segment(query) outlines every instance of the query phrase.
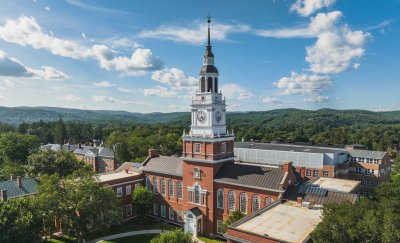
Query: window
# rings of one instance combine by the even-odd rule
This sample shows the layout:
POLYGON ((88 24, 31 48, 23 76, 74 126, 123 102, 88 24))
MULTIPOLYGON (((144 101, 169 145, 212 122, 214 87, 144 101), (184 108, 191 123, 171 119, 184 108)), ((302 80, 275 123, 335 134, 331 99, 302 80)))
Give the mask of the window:
POLYGON ((260 197, 258 195, 254 195, 252 201, 252 211, 253 213, 258 210, 260 209, 260 197))
POLYGON ((164 217, 165 219, 166 215, 166 206, 165 205, 161 205, 161 217, 164 217))
POLYGON ((189 191, 189 202, 193 202, 193 191, 189 191))
POLYGON ((355 173, 357 174, 361 174, 362 172, 361 168, 357 167, 355 169, 355 173))
POLYGON ((183 197, 183 186, 182 182, 177 182, 177 195, 178 199, 182 199, 183 197))
POLYGON ((218 189, 217 194, 217 208, 223 209, 224 207, 224 194, 223 189, 218 189))
POLYGON ((118 187, 117 190, 117 196, 120 197, 124 194, 123 193, 122 187, 118 187))
POLYGON ((194 190, 194 203, 199 204, 200 204, 200 190, 199 185, 195 185, 194 190))
POLYGON ((328 177, 329 176, 328 171, 323 171, 323 177, 328 177))
POLYGON ((153 205, 153 213, 154 215, 158 215, 158 211, 159 207, 158 209, 158 205, 159 204, 155 203, 153 205))
POLYGON ((126 216, 132 216, 132 204, 127 204, 126 207, 126 216))
POLYGON ((131 193, 131 185, 127 185, 125 189, 126 189, 126 195, 130 195, 131 193))
POLYGON ((174 197, 174 185, 172 180, 170 179, 168 182, 169 193, 169 197, 174 197))
POLYGON ((363 196, 365 197, 369 197, 369 192, 367 191, 363 191, 363 196))
POLYGON ((306 176, 311 176, 311 170, 308 170, 307 168, 306 172, 306 176))
POLYGON ((373 176, 374 174, 374 169, 365 169, 364 171, 365 173, 364 174, 369 176, 373 176))
POLYGON ((218 93, 218 78, 215 78, 215 83, 214 92, 217 93, 218 93))
POLYGON ((174 220, 175 219, 174 216, 174 209, 171 207, 169 207, 169 218, 170 220, 174 220))
POLYGON ((207 80, 207 92, 212 92, 213 90, 213 85, 212 82, 213 84, 213 79, 210 77, 208 77, 207 80))
POLYGON ((157 178, 158 177, 154 176, 153 181, 153 191, 154 193, 158 193, 158 183, 157 178))
POLYGON ((219 234, 223 234, 224 233, 222 228, 223 224, 223 221, 221 220, 217 220, 217 233, 219 234))
POLYGON ((269 198, 266 198, 266 205, 272 204, 274 201, 271 197, 267 197, 269 198))
POLYGON ((243 213, 247 214, 247 194, 242 192, 241 194, 240 192, 240 211, 243 213))
POLYGON ((201 152, 201 144, 199 143, 195 143, 195 154, 200 154, 201 152))
POLYGON ((229 211, 235 211, 235 193, 234 191, 230 191, 228 194, 228 205, 229 211))
POLYGON ((313 172, 313 176, 316 177, 320 176, 319 175, 319 171, 318 170, 314 170, 313 172))
POLYGON ((160 191, 162 195, 166 195, 165 180, 166 179, 162 178, 160 180, 160 191))
POLYGON ((374 159, 373 162, 374 160, 374 164, 379 164, 379 163, 378 159, 374 159))
POLYGON ((142 185, 139 183, 135 183, 134 189, 135 188, 136 189, 142 185))
POLYGON ((151 184, 149 176, 146 176, 146 186, 147 190, 151 191, 151 184))
POLYGON ((194 178, 200 180, 201 178, 201 172, 199 168, 194 168, 194 178))
POLYGON ((200 89, 201 87, 201 92, 205 92, 205 79, 203 76, 201 79, 201 86, 200 89))
POLYGON ((177 213, 177 220, 178 222, 182 222, 183 221, 182 218, 182 210, 178 210, 177 213))
POLYGON ((222 143, 221 144, 221 153, 224 154, 226 153, 226 143, 224 142, 222 143))

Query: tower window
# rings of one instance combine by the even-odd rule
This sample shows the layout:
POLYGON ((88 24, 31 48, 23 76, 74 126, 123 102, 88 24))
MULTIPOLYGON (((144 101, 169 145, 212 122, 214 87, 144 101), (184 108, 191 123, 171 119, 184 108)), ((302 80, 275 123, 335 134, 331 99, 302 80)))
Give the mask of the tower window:
POLYGON ((194 178, 200 180, 201 178, 201 173, 199 168, 194 168, 194 178))
POLYGON ((195 154, 200 154, 201 152, 201 144, 199 143, 195 143, 195 154))
POLYGON ((200 88, 201 92, 205 92, 205 79, 203 76, 201 79, 200 85, 201 87, 200 88))
POLYGON ((213 79, 210 77, 208 77, 207 82, 207 92, 212 92, 213 90, 213 79))
POLYGON ((222 143, 221 144, 221 153, 224 154, 226 153, 226 143, 224 142, 222 143))
POLYGON ((218 78, 215 78, 214 91, 216 93, 218 93, 218 78))

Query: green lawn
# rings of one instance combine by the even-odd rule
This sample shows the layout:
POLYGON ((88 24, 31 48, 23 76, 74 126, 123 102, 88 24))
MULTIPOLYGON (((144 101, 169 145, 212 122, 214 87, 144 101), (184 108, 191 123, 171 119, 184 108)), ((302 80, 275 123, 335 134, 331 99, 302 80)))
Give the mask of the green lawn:
POLYGON ((151 239, 152 239, 158 235, 154 235, 148 234, 150 235, 141 235, 125 237, 112 240, 108 241, 102 241, 105 243, 142 243, 147 243, 151 241, 151 239))
POLYGON ((74 238, 66 235, 64 235, 57 237, 53 237, 52 239, 45 241, 49 243, 51 242, 52 243, 75 243, 78 241, 74 238))
POLYGON ((204 237, 197 237, 198 239, 206 243, 226 243, 226 241, 224 241, 217 239, 212 239, 204 237))

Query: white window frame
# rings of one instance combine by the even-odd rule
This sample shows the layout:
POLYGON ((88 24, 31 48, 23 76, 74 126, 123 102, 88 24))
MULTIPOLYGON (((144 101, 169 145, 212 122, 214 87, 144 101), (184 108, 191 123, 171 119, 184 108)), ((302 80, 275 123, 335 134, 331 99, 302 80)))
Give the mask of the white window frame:
POLYGON ((306 170, 306 176, 311 176, 311 170, 307 169, 306 170))
POLYGON ((224 191, 221 187, 219 190, 218 188, 217 195, 217 208, 222 209, 224 208, 224 191))
POLYGON ((153 191, 154 193, 158 193, 159 192, 158 189, 158 180, 156 176, 154 176, 153 179, 153 191))
POLYGON ((199 184, 195 183, 192 187, 188 187, 189 195, 189 202, 193 204, 204 206, 206 205, 206 200, 207 190, 203 190, 199 184), (198 191, 198 194, 196 194, 196 187, 198 191), (197 198, 198 200, 198 201, 196 200, 197 198), (198 199, 197 197, 198 195, 198 199))
POLYGON ((323 177, 329 177, 329 172, 327 171, 323 171, 323 177))
POLYGON ((194 150, 194 154, 201 154, 201 143, 195 143, 194 146, 195 147, 194 150))
POLYGON ((151 181, 149 176, 146 176, 146 189, 150 191, 151 191, 151 181))
POLYGON ((313 177, 318 177, 319 175, 319 171, 317 170, 313 170, 313 177))
POLYGON ((165 180, 166 179, 162 178, 160 180, 160 192, 162 195, 166 195, 166 187, 165 180))
POLYGON ((132 191, 132 189, 131 185, 128 185, 125 187, 126 195, 131 195, 132 191))
POLYGON ((166 218, 166 205, 161 204, 161 217, 166 218))
POLYGON ((121 187, 117 187, 116 190, 117 197, 122 197, 123 195, 123 188, 121 187))
POLYGON ((169 197, 174 197, 174 183, 172 179, 171 178, 168 182, 168 189, 169 197))
POLYGON ((194 168, 194 179, 200 180, 201 178, 201 172, 200 168, 196 168, 198 167, 194 168))
POLYGON ((252 211, 253 213, 259 210, 260 208, 260 197, 257 195, 253 195, 252 200, 252 211), (257 205, 254 204, 257 203, 257 205), (255 207, 256 206, 258 207, 255 207))
POLYGON ((171 207, 169 207, 169 219, 171 220, 175 220, 175 213, 173 208, 171 207))
POLYGON ((217 220, 217 233, 219 234, 223 234, 223 232, 221 232, 221 229, 223 225, 223 221, 221 220, 217 220))
POLYGON ((240 194, 239 200, 240 198, 239 203, 239 208, 240 212, 245 213, 243 214, 247 214, 248 198, 246 193, 242 192, 240 194))
POLYGON ((358 174, 362 174, 362 169, 360 167, 356 167, 355 169, 355 173, 358 174))
POLYGON ((265 199, 266 205, 269 205, 273 203, 274 201, 272 197, 268 197, 265 199))
POLYGON ((126 212, 126 216, 132 216, 133 214, 132 208, 132 204, 128 204, 125 206, 126 212))
POLYGON ((235 206, 236 202, 235 203, 236 199, 236 196, 234 191, 229 191, 228 194, 228 207, 229 211, 235 211, 236 207, 236 204, 235 206))
POLYGON ((183 183, 180 181, 178 181, 177 184, 177 198, 179 199, 183 199, 183 183))

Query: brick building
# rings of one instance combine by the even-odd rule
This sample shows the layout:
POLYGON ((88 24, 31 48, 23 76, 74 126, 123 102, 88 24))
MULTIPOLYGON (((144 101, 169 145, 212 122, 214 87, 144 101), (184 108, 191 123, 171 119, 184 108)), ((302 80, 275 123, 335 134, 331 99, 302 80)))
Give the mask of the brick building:
POLYGON ((83 160, 87 164, 93 167, 93 170, 97 173, 103 173, 112 172, 116 170, 120 166, 115 157, 114 152, 110 148, 93 146, 80 146, 73 152, 77 158, 83 160))
POLYGON ((37 184, 36 180, 32 178, 28 178, 19 176, 15 177, 15 176, 11 174, 9 180, 5 181, 0 181, 0 200, 4 201, 15 198, 24 197, 28 196, 28 197, 32 196, 37 193, 37 184))

